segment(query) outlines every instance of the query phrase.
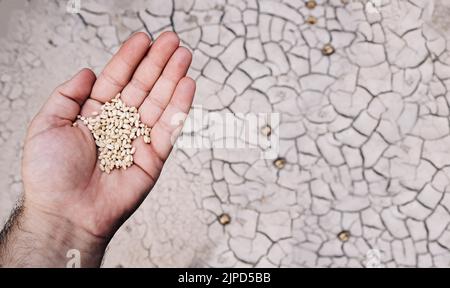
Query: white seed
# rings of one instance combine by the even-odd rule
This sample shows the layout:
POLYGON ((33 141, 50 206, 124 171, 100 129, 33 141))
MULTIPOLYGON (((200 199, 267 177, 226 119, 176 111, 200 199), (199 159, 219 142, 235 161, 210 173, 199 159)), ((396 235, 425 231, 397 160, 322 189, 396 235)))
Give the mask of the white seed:
MULTIPOLYGON (((99 166, 102 171, 109 174, 112 170, 121 168, 125 170, 132 165, 134 160, 132 155, 136 152, 136 148, 132 146, 132 141, 141 136, 143 137, 145 143, 150 143, 150 135, 151 129, 141 122, 138 110, 134 107, 128 107, 120 100, 120 92, 113 100, 102 105, 100 113, 96 112, 92 113, 92 117, 88 118, 81 116, 77 116, 88 128, 93 135, 98 151, 99 166)), ((79 125, 76 122, 73 126, 79 125)))

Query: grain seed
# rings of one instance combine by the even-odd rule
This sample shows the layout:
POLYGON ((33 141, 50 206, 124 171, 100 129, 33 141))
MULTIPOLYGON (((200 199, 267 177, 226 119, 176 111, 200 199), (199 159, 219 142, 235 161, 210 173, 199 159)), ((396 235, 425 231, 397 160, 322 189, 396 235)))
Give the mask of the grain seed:
MULTIPOLYGON (((132 146, 132 141, 142 136, 145 143, 151 143, 150 135, 151 129, 139 121, 140 117, 136 108, 127 106, 120 100, 120 92, 114 99, 102 105, 100 113, 96 112, 92 113, 92 117, 85 117, 78 114, 77 119, 81 120, 93 134, 98 151, 99 166, 101 170, 109 174, 112 170, 121 168, 125 170, 135 162, 132 155, 136 152, 136 148, 132 146)), ((73 123, 73 127, 77 127, 78 123, 73 123)))

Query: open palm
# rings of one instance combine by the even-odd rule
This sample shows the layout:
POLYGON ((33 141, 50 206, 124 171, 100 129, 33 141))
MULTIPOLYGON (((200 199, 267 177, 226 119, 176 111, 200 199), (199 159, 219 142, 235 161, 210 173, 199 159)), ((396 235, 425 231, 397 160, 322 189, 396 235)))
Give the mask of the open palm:
POLYGON ((145 33, 136 33, 122 45, 97 79, 91 70, 85 68, 67 82, 57 88, 30 125, 25 144, 23 163, 23 177, 25 193, 25 206, 31 206, 44 212, 67 220, 98 237, 110 238, 116 230, 137 208, 153 187, 172 148, 173 137, 179 130, 179 126, 173 124, 172 119, 182 113, 187 114, 191 106, 195 88, 195 82, 186 76, 192 57, 187 49, 179 46, 179 40, 175 33, 165 32, 153 44, 145 33), (126 170, 114 170, 109 174, 101 172, 97 163, 97 153, 94 140, 89 130, 84 125, 72 126, 78 114, 88 117, 101 110, 101 105, 115 97, 121 91, 122 99, 128 106, 137 107, 141 116, 141 121, 152 128, 151 134, 152 144, 145 144, 141 136, 132 143, 136 148, 134 159, 135 165, 126 170))

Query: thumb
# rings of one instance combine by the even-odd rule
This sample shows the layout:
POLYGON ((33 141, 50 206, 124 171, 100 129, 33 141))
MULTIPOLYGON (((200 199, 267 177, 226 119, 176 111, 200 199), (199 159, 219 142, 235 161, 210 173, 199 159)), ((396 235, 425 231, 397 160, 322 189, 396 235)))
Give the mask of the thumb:
POLYGON ((80 113, 81 107, 89 96, 96 79, 95 75, 90 69, 84 68, 68 81, 57 87, 44 105, 38 115, 48 119, 51 118, 58 120, 65 120, 74 121, 79 113, 80 113))

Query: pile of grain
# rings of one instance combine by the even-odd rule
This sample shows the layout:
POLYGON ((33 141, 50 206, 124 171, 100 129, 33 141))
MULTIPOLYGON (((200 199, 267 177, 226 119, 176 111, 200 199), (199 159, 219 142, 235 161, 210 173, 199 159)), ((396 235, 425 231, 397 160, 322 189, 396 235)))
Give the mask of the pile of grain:
POLYGON ((140 116, 136 108, 127 106, 120 100, 120 93, 112 100, 102 105, 100 113, 94 113, 92 117, 88 117, 78 116, 78 119, 82 121, 91 132, 95 140, 96 145, 98 149, 98 156, 100 169, 108 174, 114 169, 128 169, 134 162, 133 156, 137 148, 132 146, 132 141, 138 137, 142 137, 145 143, 150 143, 150 131, 152 130, 140 121, 140 116))

